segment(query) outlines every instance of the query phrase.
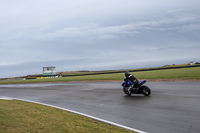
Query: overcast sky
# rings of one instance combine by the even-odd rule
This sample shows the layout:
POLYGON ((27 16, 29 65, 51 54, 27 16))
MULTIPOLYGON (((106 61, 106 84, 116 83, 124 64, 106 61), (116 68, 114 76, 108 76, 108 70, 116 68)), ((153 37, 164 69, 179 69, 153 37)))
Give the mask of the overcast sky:
POLYGON ((65 71, 88 70, 110 70, 129 69, 161 66, 169 64, 175 64, 188 63, 191 61, 200 61, 200 0, 0 0, 0 78, 29 75, 30 74, 42 74, 42 67, 51 66, 56 66, 57 72, 65 71))

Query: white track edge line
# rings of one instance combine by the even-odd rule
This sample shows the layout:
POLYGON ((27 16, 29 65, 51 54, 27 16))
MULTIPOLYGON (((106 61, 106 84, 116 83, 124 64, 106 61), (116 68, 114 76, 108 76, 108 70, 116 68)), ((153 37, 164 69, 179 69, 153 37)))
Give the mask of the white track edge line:
POLYGON ((63 110, 76 114, 77 114, 91 118, 95 120, 96 120, 112 125, 126 129, 139 133, 146 133, 146 132, 136 129, 132 128, 119 124, 109 121, 96 117, 86 114, 79 112, 64 108, 52 105, 39 102, 29 100, 17 98, 5 97, 1 98, 0 99, 10 100, 15 99, 17 100, 29 102, 43 105, 47 106, 52 107, 63 110))

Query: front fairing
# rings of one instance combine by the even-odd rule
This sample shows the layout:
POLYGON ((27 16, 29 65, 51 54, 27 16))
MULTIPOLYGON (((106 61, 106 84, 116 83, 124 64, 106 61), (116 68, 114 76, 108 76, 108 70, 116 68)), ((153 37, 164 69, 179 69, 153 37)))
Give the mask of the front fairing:
POLYGON ((129 80, 128 79, 126 86, 125 85, 125 80, 122 84, 122 86, 125 87, 129 87, 129 86, 134 84, 129 80))

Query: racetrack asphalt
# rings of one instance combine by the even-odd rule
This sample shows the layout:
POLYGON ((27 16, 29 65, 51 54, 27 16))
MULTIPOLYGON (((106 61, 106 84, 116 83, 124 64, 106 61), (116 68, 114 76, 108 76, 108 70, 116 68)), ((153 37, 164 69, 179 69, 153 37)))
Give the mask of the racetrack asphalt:
POLYGON ((150 87, 152 94, 148 97, 142 95, 138 95, 126 96, 123 92, 120 82, 109 82, 105 83, 73 83, 51 84, 28 84, 4 85, 0 85, 0 97, 9 97, 29 100, 33 101, 47 104, 80 112, 103 119, 146 132, 153 133, 199 133, 200 131, 200 82, 147 82, 146 85, 150 87))

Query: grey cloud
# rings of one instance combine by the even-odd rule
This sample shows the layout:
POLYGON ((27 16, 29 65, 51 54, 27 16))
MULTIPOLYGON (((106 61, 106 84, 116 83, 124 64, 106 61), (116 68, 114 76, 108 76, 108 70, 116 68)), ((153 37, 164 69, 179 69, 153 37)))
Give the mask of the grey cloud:
POLYGON ((175 30, 179 29, 179 33, 181 31, 199 28, 198 25, 199 27, 200 18, 195 14, 180 14, 182 15, 177 15, 168 17, 162 16, 161 18, 157 18, 150 20, 137 20, 133 23, 124 24, 120 25, 108 26, 104 26, 96 24, 90 24, 85 26, 73 27, 69 27, 59 30, 53 31, 49 33, 42 34, 42 33, 35 37, 38 39, 47 40, 52 40, 58 38, 77 38, 104 39, 113 39, 118 38, 121 36, 132 36, 139 33, 143 32, 142 30, 148 31, 146 30, 153 31, 155 30, 160 31, 175 30))
POLYGON ((40 34, 37 38, 39 39, 46 40, 51 40, 57 38, 72 38, 76 37, 83 38, 87 37, 89 38, 110 39, 117 38, 117 35, 125 34, 131 34, 132 32, 130 30, 132 26, 132 25, 129 24, 127 25, 112 26, 102 27, 97 25, 89 27, 88 26, 84 27, 69 27, 62 30, 58 30, 51 33, 43 34, 44 35, 40 34))
POLYGON ((55 65, 60 70, 77 70, 86 69, 93 70, 130 68, 155 66, 154 64, 160 65, 168 63, 185 62, 198 59, 199 55, 198 48, 199 50, 200 19, 199 15, 200 11, 199 9, 200 3, 198 0, 185 1, 179 0, 153 0, 147 1, 143 0, 137 1, 129 0, 125 1, 121 0, 110 0, 112 1, 100 0, 94 1, 88 0, 68 1, 62 0, 58 1, 50 0, 38 1, 40 0, 30 1, 21 0, 19 1, 0 1, 0 29, 0 66, 4 72, 3 78, 12 74, 10 70, 14 73, 17 71, 18 75, 28 73, 40 73, 41 66, 55 65))

